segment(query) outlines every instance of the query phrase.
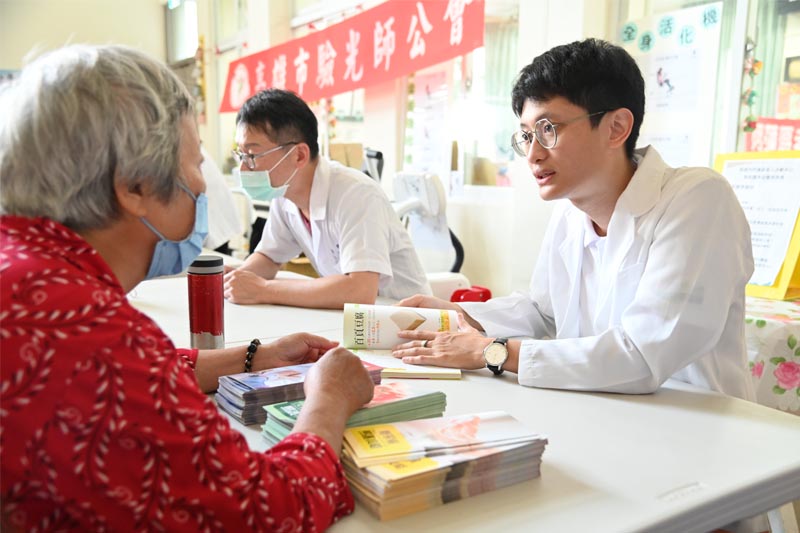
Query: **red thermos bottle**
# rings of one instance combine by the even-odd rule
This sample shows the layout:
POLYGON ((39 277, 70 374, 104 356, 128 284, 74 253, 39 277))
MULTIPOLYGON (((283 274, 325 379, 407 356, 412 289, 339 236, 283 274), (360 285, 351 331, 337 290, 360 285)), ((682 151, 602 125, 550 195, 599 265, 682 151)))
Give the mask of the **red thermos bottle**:
POLYGON ((208 255, 201 255, 188 267, 188 289, 190 320, 191 347, 202 349, 224 348, 224 328, 223 261, 221 257, 208 255))

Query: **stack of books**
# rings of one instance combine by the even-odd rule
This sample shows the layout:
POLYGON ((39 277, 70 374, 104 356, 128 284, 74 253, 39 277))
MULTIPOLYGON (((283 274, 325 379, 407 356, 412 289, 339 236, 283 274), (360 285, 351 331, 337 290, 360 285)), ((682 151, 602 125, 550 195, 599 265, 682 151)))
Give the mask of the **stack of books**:
MULTIPOLYGON (((245 425, 265 423, 266 413, 262 407, 271 404, 305 398, 303 384, 306 376, 313 363, 307 364, 279 367, 251 373, 242 373, 220 377, 216 398, 218 405, 226 412, 245 425)), ((381 368, 368 362, 363 362, 373 382, 377 384, 381 382, 381 368)))
MULTIPOLYGON (((446 408, 446 396, 443 392, 426 389, 416 383, 408 382, 395 382, 376 385, 372 401, 354 413, 348 421, 347 428, 366 425, 437 417, 441 417, 446 408)), ((288 435, 293 428, 300 413, 304 400, 296 400, 274 404, 264 407, 267 416, 262 433, 266 441, 273 445, 288 435)))
POLYGON ((502 411, 477 414, 358 427, 346 430, 343 458, 345 473, 357 499, 379 519, 387 520, 539 477, 541 458, 547 441, 545 437, 529 431, 514 418, 502 411))

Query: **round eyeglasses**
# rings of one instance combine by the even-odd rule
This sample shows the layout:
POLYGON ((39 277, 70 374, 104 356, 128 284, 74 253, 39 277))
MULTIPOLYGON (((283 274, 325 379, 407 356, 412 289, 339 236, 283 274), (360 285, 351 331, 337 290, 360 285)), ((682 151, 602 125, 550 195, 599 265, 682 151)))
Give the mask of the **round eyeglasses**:
POLYGON ((534 125, 533 131, 519 130, 512 135, 511 144, 513 151, 522 157, 527 157, 534 139, 545 149, 552 149, 557 144, 557 128, 577 121, 586 118, 607 113, 609 111, 600 111, 579 116, 569 120, 557 123, 553 123, 548 118, 543 118, 537 121, 534 125))
POLYGON ((292 141, 277 146, 263 152, 256 154, 243 153, 237 150, 233 150, 232 154, 238 166, 244 162, 246 166, 250 171, 255 170, 256 166, 255 160, 267 155, 287 146, 299 144, 299 142, 292 141))

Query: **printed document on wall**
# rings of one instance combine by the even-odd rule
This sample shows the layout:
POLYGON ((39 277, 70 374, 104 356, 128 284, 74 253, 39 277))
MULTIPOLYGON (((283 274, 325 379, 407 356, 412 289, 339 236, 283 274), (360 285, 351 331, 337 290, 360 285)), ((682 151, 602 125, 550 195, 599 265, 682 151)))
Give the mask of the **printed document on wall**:
POLYGON ((629 21, 623 25, 619 38, 622 45, 636 60, 645 82, 645 115, 637 145, 643 147, 649 144, 655 147, 669 166, 708 166, 711 152, 712 127, 714 117, 723 2, 716 2, 629 21))
POLYGON ((800 207, 800 159, 767 159, 735 160, 726 160, 721 172, 730 182, 744 210, 751 229, 755 271, 749 283, 766 286, 774 284, 779 271, 784 262, 800 207))

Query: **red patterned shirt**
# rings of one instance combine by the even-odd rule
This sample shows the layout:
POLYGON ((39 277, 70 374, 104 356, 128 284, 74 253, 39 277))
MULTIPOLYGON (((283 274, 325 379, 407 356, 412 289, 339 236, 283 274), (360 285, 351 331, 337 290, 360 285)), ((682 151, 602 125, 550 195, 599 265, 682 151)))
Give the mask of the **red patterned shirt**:
POLYGON ((3 522, 18 530, 138 530, 203 531, 234 530, 319 531, 353 510, 353 500, 334 450, 322 439, 312 434, 293 434, 266 453, 251 452, 242 436, 230 428, 227 419, 218 412, 213 401, 200 391, 191 367, 153 321, 130 305, 122 288, 101 256, 76 233, 50 220, 2 216, 0 220, 0 482, 3 522))

